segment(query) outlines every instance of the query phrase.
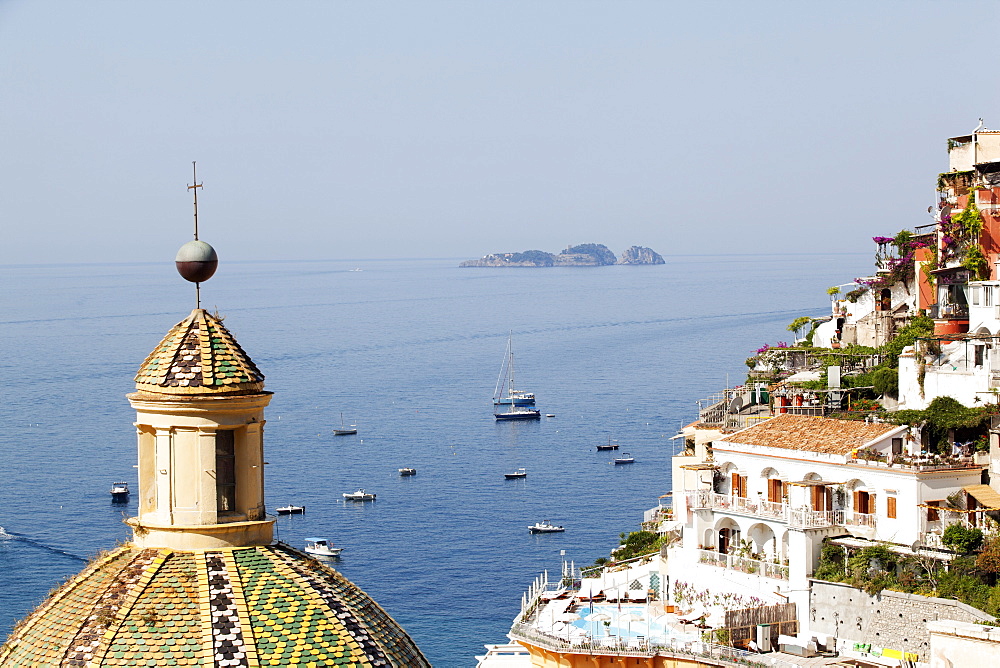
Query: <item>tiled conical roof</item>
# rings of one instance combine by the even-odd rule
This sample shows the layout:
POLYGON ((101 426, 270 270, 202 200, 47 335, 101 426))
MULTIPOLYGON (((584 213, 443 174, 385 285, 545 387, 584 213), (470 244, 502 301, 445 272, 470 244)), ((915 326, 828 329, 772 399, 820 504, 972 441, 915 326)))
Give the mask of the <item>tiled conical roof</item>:
POLYGON ((186 319, 174 326, 141 365, 135 378, 136 388, 141 391, 163 394, 198 395, 211 395, 256 392, 263 391, 263 375, 218 318, 201 309, 195 309, 186 319))
POLYGON ((0 666, 219 666, 401 666, 418 668, 430 665, 404 630, 367 595, 334 570, 282 544, 211 551, 139 550, 128 544, 100 558, 52 594, 18 626, 0 650, 0 666))

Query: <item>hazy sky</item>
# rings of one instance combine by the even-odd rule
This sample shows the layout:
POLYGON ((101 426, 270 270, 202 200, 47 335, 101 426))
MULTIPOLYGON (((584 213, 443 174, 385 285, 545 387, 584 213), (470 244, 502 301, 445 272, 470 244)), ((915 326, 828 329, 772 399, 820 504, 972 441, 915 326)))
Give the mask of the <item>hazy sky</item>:
POLYGON ((1000 91, 993 61, 1000 9, 997 2, 485 2, 251 2, 0 0, 0 207, 5 263, 169 260, 191 233, 190 162, 198 160, 202 237, 217 247, 223 260, 409 257, 478 257, 488 252, 533 249, 557 251, 572 243, 603 242, 617 253, 634 243, 663 253, 848 252, 874 250, 869 237, 927 223, 936 175, 947 168, 946 138, 971 131, 981 115, 989 128, 1000 128, 1000 91))

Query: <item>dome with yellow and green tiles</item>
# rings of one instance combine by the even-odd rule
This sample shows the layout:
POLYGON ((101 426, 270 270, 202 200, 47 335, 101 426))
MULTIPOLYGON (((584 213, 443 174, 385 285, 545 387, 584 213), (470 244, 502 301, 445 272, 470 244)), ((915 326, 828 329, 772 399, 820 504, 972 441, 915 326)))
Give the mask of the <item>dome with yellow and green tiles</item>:
POLYGON ((275 545, 191 552, 123 546, 95 560, 85 570, 52 593, 32 614, 20 623, 0 650, 0 666, 218 666, 394 666, 417 667, 430 665, 408 635, 372 599, 336 571, 284 545, 275 545))
POLYGON ((263 389, 264 376, 222 323, 221 319, 202 309, 195 309, 188 317, 173 327, 143 362, 135 377, 136 387, 139 392, 181 395, 212 395, 259 392, 263 389))

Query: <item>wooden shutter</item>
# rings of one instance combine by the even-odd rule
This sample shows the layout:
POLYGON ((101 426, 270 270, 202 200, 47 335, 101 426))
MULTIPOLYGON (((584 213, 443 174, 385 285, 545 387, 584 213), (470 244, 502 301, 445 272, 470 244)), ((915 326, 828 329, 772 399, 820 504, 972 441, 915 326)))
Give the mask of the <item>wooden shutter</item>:
MULTIPOLYGON (((927 522, 935 521, 939 521, 939 517, 938 510, 933 507, 927 507, 927 522)), ((937 506, 941 501, 928 501, 927 504, 929 506, 937 506)))
POLYGON ((731 494, 739 497, 740 477, 738 473, 735 472, 731 474, 731 494))
POLYGON ((865 514, 875 514, 877 509, 876 502, 876 495, 873 493, 868 493, 865 504, 865 514))
POLYGON ((856 490, 853 494, 853 512, 858 513, 862 512, 860 508, 861 508, 861 492, 856 490))
POLYGON ((887 496, 887 517, 894 519, 897 517, 896 504, 896 496, 887 496))

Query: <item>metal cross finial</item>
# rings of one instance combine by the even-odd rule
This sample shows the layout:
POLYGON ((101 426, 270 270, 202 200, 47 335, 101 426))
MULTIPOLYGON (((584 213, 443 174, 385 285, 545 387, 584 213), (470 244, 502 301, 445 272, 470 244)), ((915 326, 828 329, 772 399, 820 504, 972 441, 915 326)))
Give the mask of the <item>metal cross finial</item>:
MULTIPOLYGON (((188 189, 193 190, 194 200, 194 238, 197 242, 198 238, 198 209, 197 196, 198 188, 203 188, 203 184, 199 184, 197 181, 196 168, 196 161, 192 161, 193 177, 193 185, 189 185, 188 189)), ((196 308, 200 309, 200 282, 196 282, 196 308)))
POLYGON ((197 181, 196 168, 196 161, 192 161, 193 171, 193 175, 194 185, 188 185, 188 189, 194 190, 194 239, 198 241, 198 217, 197 188, 203 188, 203 184, 199 184, 197 181))

